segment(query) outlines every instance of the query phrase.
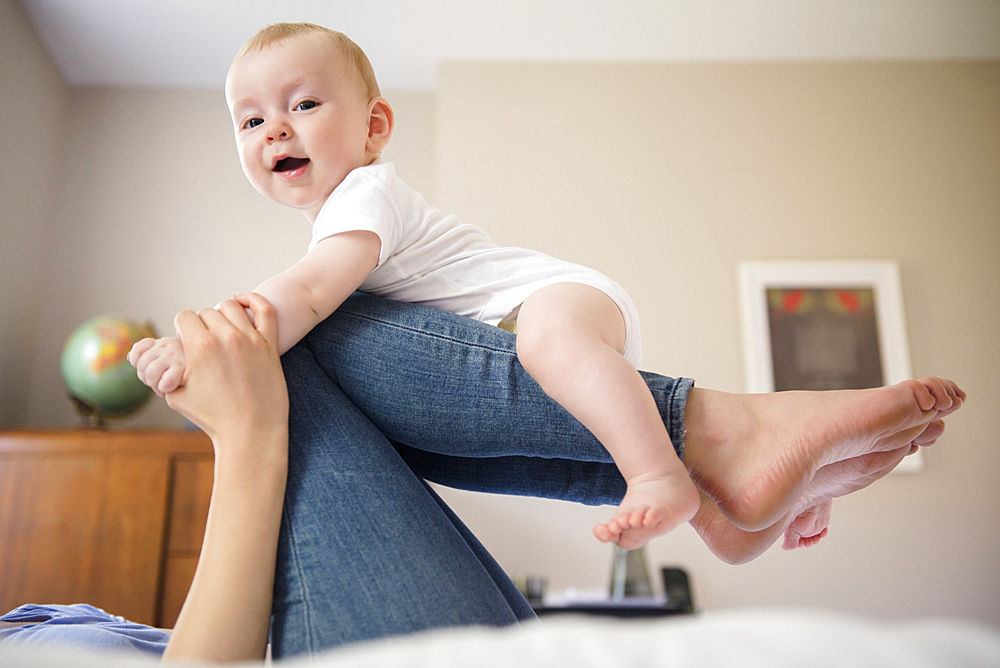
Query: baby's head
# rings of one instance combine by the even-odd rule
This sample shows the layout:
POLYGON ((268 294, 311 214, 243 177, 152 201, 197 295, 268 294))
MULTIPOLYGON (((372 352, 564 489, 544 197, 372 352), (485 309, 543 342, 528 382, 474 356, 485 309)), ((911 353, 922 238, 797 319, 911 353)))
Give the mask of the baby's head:
POLYGON ((257 190, 274 201, 302 210, 312 221, 326 199, 351 170, 374 162, 391 136, 394 118, 390 105, 382 98, 371 66, 363 51, 345 35, 309 23, 269 25, 248 41, 236 57, 226 81, 226 96, 233 120, 239 154, 245 174, 257 190))
POLYGON ((276 23, 263 28, 244 44, 234 59, 234 66, 249 52, 261 50, 271 45, 289 38, 314 36, 327 39, 332 47, 338 50, 365 99, 372 99, 381 95, 374 71, 369 60, 363 50, 354 42, 344 34, 313 23, 302 22, 300 23, 276 23))

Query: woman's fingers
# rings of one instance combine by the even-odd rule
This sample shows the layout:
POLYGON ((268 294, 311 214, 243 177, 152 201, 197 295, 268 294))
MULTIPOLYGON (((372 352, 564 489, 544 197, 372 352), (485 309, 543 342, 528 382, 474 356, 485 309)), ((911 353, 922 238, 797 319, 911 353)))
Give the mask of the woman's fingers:
POLYGON ((184 310, 177 313, 174 319, 174 328, 183 344, 184 338, 182 332, 189 334, 193 334, 196 332, 207 330, 207 326, 202 320, 199 314, 191 310, 184 310))
POLYGON ((248 315, 247 311, 242 303, 238 300, 234 298, 222 301, 215 309, 221 314, 235 327, 245 334, 249 334, 255 331, 253 317, 248 315))
POLYGON ((257 292, 244 294, 234 295, 234 300, 245 308, 249 308, 253 314, 253 325, 264 339, 276 346, 277 342, 277 327, 276 312, 272 304, 257 292))

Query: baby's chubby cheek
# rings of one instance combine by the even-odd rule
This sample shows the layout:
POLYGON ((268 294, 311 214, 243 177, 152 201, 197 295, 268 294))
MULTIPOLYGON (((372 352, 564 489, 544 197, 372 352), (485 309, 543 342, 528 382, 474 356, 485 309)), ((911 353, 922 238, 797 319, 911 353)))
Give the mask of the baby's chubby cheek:
POLYGON ((270 169, 263 165, 259 156, 255 161, 243 151, 241 149, 239 156, 241 167, 245 176, 255 189, 260 190, 260 184, 263 178, 270 173, 270 169))

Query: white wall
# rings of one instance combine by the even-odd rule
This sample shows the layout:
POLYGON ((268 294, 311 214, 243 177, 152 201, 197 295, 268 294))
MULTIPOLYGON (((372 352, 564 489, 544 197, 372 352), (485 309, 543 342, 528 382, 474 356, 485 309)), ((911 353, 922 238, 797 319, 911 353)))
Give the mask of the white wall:
POLYGON ((0 0, 0 116, 6 130, 0 145, 0 427, 19 425, 25 420, 28 407, 28 389, 31 384, 31 362, 38 327, 42 294, 39 287, 44 270, 43 258, 60 169, 60 145, 63 139, 70 92, 32 32, 19 7, 11 0, 0 0))

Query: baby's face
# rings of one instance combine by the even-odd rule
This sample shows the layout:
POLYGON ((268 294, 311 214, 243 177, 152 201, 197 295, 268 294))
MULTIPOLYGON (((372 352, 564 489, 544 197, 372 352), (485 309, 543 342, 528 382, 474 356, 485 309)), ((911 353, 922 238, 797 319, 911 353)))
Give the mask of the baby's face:
POLYGON ((226 96, 233 120, 238 150, 243 169, 254 188, 273 201, 302 210, 312 222, 327 198, 351 170, 369 163, 374 158, 366 150, 368 135, 368 101, 363 98, 338 49, 320 35, 289 38, 247 54, 234 64, 226 83, 226 96))

